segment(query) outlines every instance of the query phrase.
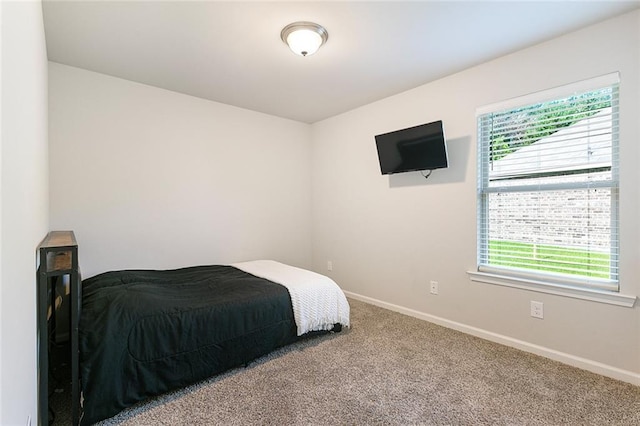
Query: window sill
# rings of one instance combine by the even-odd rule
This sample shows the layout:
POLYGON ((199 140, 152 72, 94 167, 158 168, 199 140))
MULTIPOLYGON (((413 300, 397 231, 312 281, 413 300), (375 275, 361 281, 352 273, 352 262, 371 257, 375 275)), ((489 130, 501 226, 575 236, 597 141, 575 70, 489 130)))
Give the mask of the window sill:
POLYGON ((550 294, 603 303, 626 307, 633 307, 637 297, 603 290, 583 289, 565 285, 552 284, 547 282, 530 279, 477 271, 467 271, 470 278, 473 281, 516 288, 550 294))

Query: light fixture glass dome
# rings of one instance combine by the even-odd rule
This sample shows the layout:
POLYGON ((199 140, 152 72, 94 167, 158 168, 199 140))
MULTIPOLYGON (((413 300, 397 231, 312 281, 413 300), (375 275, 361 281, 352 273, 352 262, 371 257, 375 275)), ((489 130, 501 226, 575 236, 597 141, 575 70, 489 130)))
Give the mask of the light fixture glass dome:
POLYGON ((282 40, 289 46, 292 51, 298 55, 305 56, 315 53, 321 45, 325 43, 328 38, 328 32, 321 26, 311 22, 296 22, 286 26, 281 33, 282 40))

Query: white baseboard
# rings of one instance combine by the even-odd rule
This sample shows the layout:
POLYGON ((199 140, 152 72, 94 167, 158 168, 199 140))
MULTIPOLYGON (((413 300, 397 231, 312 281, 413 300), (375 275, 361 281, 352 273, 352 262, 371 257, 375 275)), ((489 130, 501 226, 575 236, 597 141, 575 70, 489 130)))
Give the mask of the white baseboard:
POLYGON ((541 356, 575 367, 618 380, 640 386, 640 374, 625 370, 605 364, 523 341, 457 322, 411 309, 347 291, 343 291, 346 296, 373 305, 410 316, 481 338, 541 356))

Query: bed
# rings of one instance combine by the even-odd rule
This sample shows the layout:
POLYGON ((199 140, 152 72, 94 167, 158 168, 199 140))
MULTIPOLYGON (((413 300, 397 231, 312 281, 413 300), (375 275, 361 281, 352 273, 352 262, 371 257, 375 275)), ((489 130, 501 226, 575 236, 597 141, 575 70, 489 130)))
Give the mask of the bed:
POLYGON ((195 383, 234 367, 240 366, 307 335, 322 331, 337 331, 350 325, 348 302, 339 287, 328 277, 273 261, 262 260, 228 265, 198 266, 165 271, 143 270, 112 271, 84 280, 79 332, 81 390, 83 398, 81 424, 87 425, 113 416, 125 408, 153 396, 195 383))

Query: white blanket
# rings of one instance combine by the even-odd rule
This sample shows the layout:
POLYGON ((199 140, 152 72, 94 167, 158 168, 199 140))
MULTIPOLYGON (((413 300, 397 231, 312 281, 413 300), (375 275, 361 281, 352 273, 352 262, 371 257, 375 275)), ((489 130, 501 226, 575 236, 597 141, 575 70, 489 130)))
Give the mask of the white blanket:
POLYGON ((269 260, 258 260, 233 264, 229 265, 251 274, 285 286, 288 290, 291 298, 297 329, 298 337, 310 331, 331 330, 337 322, 347 328, 350 324, 350 307, 344 294, 337 284, 329 277, 310 271, 269 260))

